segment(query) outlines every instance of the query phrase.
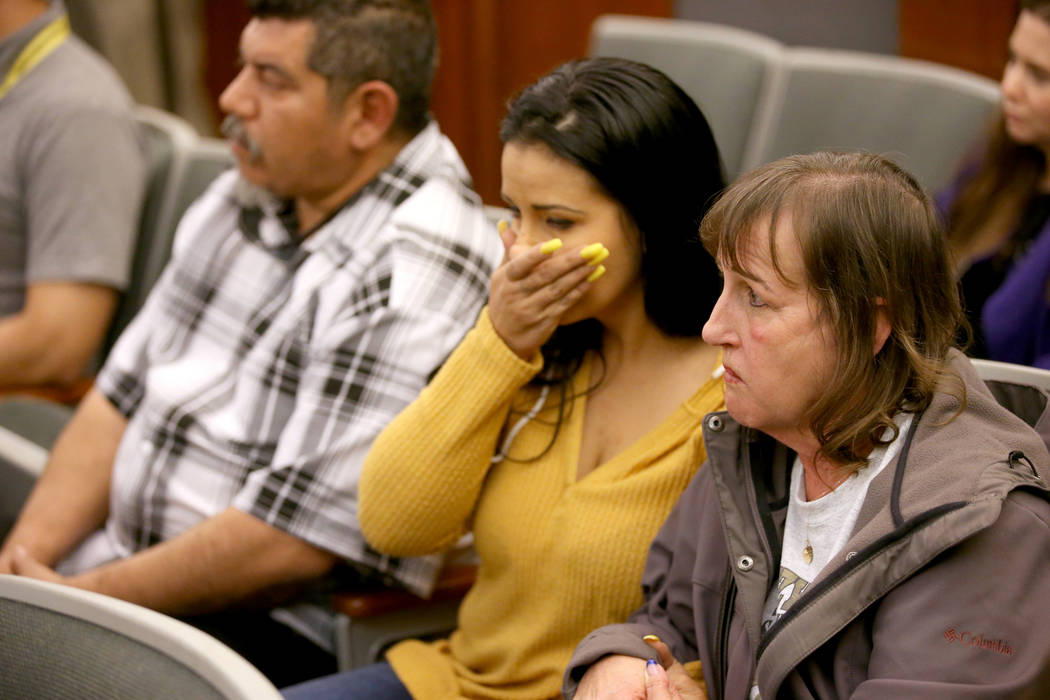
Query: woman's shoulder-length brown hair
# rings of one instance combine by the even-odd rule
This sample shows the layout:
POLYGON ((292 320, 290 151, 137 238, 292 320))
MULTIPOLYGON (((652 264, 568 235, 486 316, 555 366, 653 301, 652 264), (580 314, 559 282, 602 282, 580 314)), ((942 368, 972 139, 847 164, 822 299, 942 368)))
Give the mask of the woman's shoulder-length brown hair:
POLYGON ((929 199, 912 176, 887 158, 872 154, 821 152, 784 158, 747 173, 724 193, 700 224, 704 247, 724 266, 746 273, 744 254, 757 225, 769 226, 769 255, 774 268, 787 284, 804 283, 817 301, 822 319, 833 332, 837 354, 834 374, 825 392, 808 413, 809 426, 821 445, 820 454, 840 465, 861 466, 868 448, 896 437, 892 415, 898 411, 918 412, 928 407, 938 383, 949 375, 961 407, 965 402, 963 383, 946 368, 947 355, 964 320, 942 229, 929 199), (802 251, 806 280, 789 280, 783 274, 772 233, 780 216, 789 216, 802 251), (884 309, 892 330, 880 351, 873 355, 879 309, 884 309))

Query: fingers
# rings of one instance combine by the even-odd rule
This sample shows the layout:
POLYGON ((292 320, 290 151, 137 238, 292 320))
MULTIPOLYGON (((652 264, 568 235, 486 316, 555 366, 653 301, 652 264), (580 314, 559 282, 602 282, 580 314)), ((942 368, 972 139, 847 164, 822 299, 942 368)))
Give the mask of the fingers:
POLYGON ((687 700, 706 698, 706 694, 702 688, 689 674, 683 665, 675 659, 668 645, 663 642, 655 635, 650 634, 643 637, 644 641, 658 653, 660 666, 664 669, 670 685, 676 694, 671 696, 687 700))
MULTIPOLYGON (((497 333, 511 350, 528 361, 556 329, 565 313, 580 301, 590 288, 605 272, 605 266, 600 263, 609 256, 609 251, 600 243, 563 249, 560 239, 550 239, 541 244, 525 246, 519 237, 508 251, 506 261, 493 273, 488 308, 489 318, 497 333)), ((511 241, 508 235, 503 241, 511 241)))
POLYGON ((655 635, 650 634, 643 637, 643 640, 658 653, 660 662, 663 667, 667 668, 674 664, 675 660, 667 644, 663 642, 655 635))
POLYGON ((511 229, 506 220, 500 219, 497 225, 497 229, 505 250, 505 261, 509 259, 511 249, 516 241, 517 237, 516 233, 511 229))
MULTIPOLYGON (((500 220, 497 226, 506 252, 503 265, 507 280, 520 281, 533 274, 540 268, 539 272, 543 274, 540 285, 548 283, 556 277, 588 264, 593 269, 604 268, 601 264, 610 255, 610 251, 601 243, 569 248, 559 255, 552 255, 563 247, 563 241, 558 238, 549 239, 542 243, 529 246, 522 245, 517 233, 505 220, 500 220)), ((600 272, 594 279, 601 276, 600 272)))
POLYGON ((542 253, 544 246, 556 249, 561 242, 553 238, 542 246, 533 246, 515 256, 493 274, 492 296, 515 300, 515 305, 524 315, 537 321, 561 314, 579 299, 586 290, 586 284, 596 282, 605 273, 605 265, 595 264, 595 260, 604 260, 608 255, 608 250, 601 245, 572 248, 563 252, 542 253))
POLYGON ((572 249, 562 254, 554 255, 562 246, 561 239, 551 239, 540 245, 533 245, 516 252, 508 250, 508 260, 505 267, 507 278, 513 281, 520 281, 530 277, 537 278, 531 281, 534 286, 541 286, 570 271, 587 263, 582 257, 571 255, 572 249))
POLYGON ((647 662, 646 669, 646 693, 647 700, 680 700, 681 697, 675 688, 671 683, 665 670, 656 660, 651 659, 647 662))

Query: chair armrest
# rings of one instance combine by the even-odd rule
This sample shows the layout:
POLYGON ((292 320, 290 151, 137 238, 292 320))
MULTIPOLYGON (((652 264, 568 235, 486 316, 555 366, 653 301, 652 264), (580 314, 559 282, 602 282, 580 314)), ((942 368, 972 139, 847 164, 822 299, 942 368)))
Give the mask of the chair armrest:
POLYGON ((462 599, 476 580, 477 566, 472 564, 446 566, 440 575, 430 598, 423 598, 407 591, 390 589, 367 591, 349 591, 336 593, 332 597, 332 608, 352 619, 358 619, 376 616, 395 611, 415 608, 438 602, 462 599))
POLYGON ((31 443, 44 452, 49 452, 58 436, 63 430, 73 414, 73 407, 30 396, 8 396, 0 395, 0 427, 31 443))

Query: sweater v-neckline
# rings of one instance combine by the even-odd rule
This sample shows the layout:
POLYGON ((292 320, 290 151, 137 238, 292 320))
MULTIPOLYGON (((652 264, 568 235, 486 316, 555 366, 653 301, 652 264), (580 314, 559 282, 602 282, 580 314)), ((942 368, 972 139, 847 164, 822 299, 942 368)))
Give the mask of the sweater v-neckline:
MULTIPOLYGON (((624 468, 648 462, 640 459, 648 450, 656 448, 665 449, 668 441, 662 438, 665 433, 698 429, 703 415, 700 405, 708 393, 720 386, 721 378, 710 376, 684 401, 654 427, 618 453, 597 465, 581 478, 577 478, 582 440, 583 425, 592 373, 595 364, 593 353, 589 353, 572 380, 570 390, 573 397, 566 426, 570 442, 569 449, 575 459, 566 461, 566 479, 569 486, 599 479, 611 481, 624 475, 624 468), (591 478, 597 473, 604 476, 591 478)), ((721 366, 721 354, 719 353, 717 366, 721 366)))

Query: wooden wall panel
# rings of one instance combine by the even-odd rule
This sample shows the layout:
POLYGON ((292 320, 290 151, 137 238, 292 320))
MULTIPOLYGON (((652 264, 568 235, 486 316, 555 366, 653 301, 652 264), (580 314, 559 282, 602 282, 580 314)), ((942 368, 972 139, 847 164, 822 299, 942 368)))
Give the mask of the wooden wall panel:
POLYGON ((1007 54, 1006 44, 1017 14, 1018 0, 953 0, 949 3, 942 0, 899 0, 899 55, 948 64, 981 74, 997 80, 1001 77, 1007 54))
POLYGON ((247 5, 242 2, 235 2, 210 0, 204 3, 205 50, 204 71, 204 80, 206 88, 216 106, 215 113, 220 114, 217 105, 219 95, 236 74, 238 67, 240 34, 249 19, 247 5))
POLYGON ((586 54, 591 24, 599 14, 620 13, 668 17, 671 13, 671 0, 432 0, 439 31, 441 58, 433 92, 432 108, 442 127, 459 149, 474 179, 476 188, 487 203, 499 204, 499 154, 498 125, 504 114, 506 102, 523 88, 560 63, 586 54))

